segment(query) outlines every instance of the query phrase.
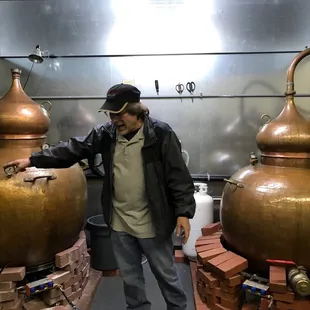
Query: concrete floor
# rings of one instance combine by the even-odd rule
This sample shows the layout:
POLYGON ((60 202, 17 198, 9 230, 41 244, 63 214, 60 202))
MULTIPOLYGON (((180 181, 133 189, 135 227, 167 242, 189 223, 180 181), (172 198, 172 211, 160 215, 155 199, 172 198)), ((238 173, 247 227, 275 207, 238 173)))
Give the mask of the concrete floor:
MULTIPOLYGON (((126 306, 123 291, 122 280, 118 277, 107 277, 102 279, 95 296, 93 302, 91 310, 126 310, 126 306)), ((152 304, 152 310, 165 310, 166 306, 163 298, 160 291, 155 278, 150 270, 148 263, 147 263, 143 265, 144 267, 144 273, 146 281, 147 293, 148 298, 152 304)), ((195 310, 193 295, 192 283, 189 264, 178 263, 177 265, 178 271, 183 287, 187 294, 188 298, 188 310, 195 310)))

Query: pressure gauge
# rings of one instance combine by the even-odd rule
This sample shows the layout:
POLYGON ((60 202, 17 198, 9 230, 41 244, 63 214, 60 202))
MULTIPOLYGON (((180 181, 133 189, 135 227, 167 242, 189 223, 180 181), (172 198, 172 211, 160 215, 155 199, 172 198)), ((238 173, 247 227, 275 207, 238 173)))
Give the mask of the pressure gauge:
POLYGON ((44 143, 42 146, 42 150, 47 149, 51 146, 47 143, 44 143))

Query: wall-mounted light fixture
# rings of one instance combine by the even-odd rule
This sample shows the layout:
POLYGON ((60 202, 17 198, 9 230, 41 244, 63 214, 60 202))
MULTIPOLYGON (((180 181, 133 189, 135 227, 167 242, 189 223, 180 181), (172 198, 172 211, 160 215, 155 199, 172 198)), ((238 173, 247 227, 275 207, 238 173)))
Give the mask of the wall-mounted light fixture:
POLYGON ((35 49, 28 57, 29 60, 34 63, 42 63, 44 60, 44 53, 48 53, 47 49, 46 51, 41 51, 40 47, 38 44, 35 49))

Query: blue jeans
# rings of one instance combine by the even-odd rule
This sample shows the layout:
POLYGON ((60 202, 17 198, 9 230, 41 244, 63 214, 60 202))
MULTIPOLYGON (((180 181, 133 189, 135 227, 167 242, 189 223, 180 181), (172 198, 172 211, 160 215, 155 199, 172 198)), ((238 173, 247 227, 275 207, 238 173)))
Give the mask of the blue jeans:
POLYGON ((142 310, 151 310, 151 303, 147 300, 145 288, 145 282, 143 274, 143 268, 141 262, 143 253, 148 260, 152 272, 157 280, 159 287, 167 305, 167 310, 185 310, 187 303, 187 297, 181 285, 177 272, 174 260, 172 238, 163 243, 156 243, 154 238, 136 238, 124 232, 116 232, 112 230, 111 234, 111 238, 115 256, 118 264, 119 269, 124 285, 125 298, 127 305, 127 309, 142 310))

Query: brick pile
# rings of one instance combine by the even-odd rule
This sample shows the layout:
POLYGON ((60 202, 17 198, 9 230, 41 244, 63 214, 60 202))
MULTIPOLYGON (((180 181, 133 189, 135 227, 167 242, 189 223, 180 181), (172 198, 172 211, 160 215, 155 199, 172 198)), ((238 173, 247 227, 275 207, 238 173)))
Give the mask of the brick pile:
POLYGON ((178 263, 187 263, 188 261, 187 257, 184 254, 183 250, 177 249, 174 250, 174 254, 175 262, 178 263))
POLYGON ((241 286, 243 279, 240 272, 248 268, 248 263, 246 259, 232 252, 226 250, 222 245, 220 241, 221 231, 220 223, 215 223, 202 228, 202 237, 198 238, 195 245, 197 254, 196 278, 197 290, 201 300, 206 304, 204 309, 227 310, 233 310, 238 309, 243 300, 241 286))
MULTIPOLYGON (((194 287, 194 294, 196 305, 196 310, 234 310, 238 309, 247 310, 256 310, 258 305, 244 304, 244 296, 242 293, 241 286, 244 280, 241 272, 248 268, 248 263, 246 259, 236 254, 225 249, 220 242, 221 230, 220 223, 215 223, 202 228, 202 237, 198 238, 195 245, 197 254, 197 263, 191 263, 192 273, 195 272, 193 276, 193 283, 197 283, 194 287)), ((273 299, 272 310, 310 310, 310 298, 302 298, 297 296, 288 285, 286 268, 282 266, 270 266, 269 283, 269 291, 273 299)), ((261 298, 260 305, 260 310, 269 310, 270 299, 265 298, 261 298)))
MULTIPOLYGON (((55 255, 55 261, 56 271, 46 276, 50 279, 53 280, 54 284, 61 285, 70 301, 75 302, 82 296, 82 293, 88 282, 90 267, 90 256, 87 251, 86 237, 84 232, 81 232, 78 241, 70 248, 55 255)), ((25 267, 18 267, 14 268, 5 268, 0 275, 0 310, 37 310, 60 305, 65 307, 68 303, 61 292, 58 288, 47 290, 41 293, 35 294, 31 300, 27 301, 24 294, 21 294, 16 290, 18 283, 24 280, 26 272, 25 267)))
POLYGON ((18 267, 16 268, 5 268, 0 275, 0 310, 21 310, 24 302, 24 298, 23 295, 19 295, 16 289, 16 282, 22 281, 25 276, 25 267, 18 267))
POLYGON ((302 298, 297 296, 291 289, 288 285, 287 277, 286 268, 281 266, 270 266, 269 283, 269 289, 272 296, 274 300, 274 305, 275 309, 284 310, 310 310, 310 298, 302 298))
MULTIPOLYGON (((71 301, 79 299, 81 296, 83 291, 87 284, 89 275, 90 265, 90 256, 87 251, 86 237, 84 232, 82 232, 78 241, 70 248, 55 255, 55 265, 58 270, 54 273, 48 276, 54 283, 62 286, 65 291, 65 293, 71 301)), ((53 289, 42 293, 41 299, 49 306, 52 306, 56 304, 67 305, 68 303, 59 289, 53 289)))

